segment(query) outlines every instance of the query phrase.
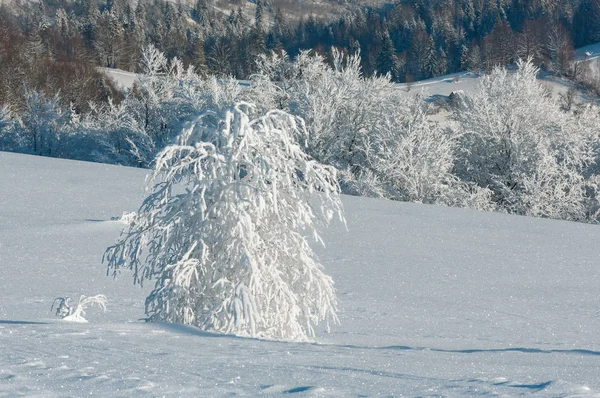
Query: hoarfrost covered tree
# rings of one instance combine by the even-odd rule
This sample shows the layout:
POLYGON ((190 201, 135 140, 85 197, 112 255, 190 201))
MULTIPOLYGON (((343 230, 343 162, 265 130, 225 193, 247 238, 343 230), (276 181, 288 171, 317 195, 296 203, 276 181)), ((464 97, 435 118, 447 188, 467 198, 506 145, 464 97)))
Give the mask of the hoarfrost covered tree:
POLYGON ((270 59, 264 58, 259 66, 260 73, 253 77, 254 97, 261 93, 265 104, 270 98, 271 106, 281 107, 305 120, 310 138, 308 142, 307 152, 320 162, 332 165, 339 169, 344 169, 362 164, 360 147, 385 114, 393 109, 405 107, 406 100, 391 81, 389 75, 383 76, 363 77, 360 65, 361 60, 359 54, 347 56, 332 48, 333 67, 329 66, 321 55, 313 55, 309 52, 301 52, 293 62, 274 54, 270 59))
POLYGON ((359 193, 371 196, 381 196, 403 201, 447 205, 480 209, 492 209, 488 189, 478 187, 471 183, 461 182, 453 173, 459 136, 450 129, 443 128, 437 123, 430 120, 427 114, 430 107, 420 94, 408 99, 406 110, 387 113, 378 125, 374 126, 372 132, 363 143, 361 149, 364 153, 365 167, 359 176, 348 176, 344 181, 359 193))
POLYGON ((13 132, 13 122, 11 117, 7 106, 2 106, 4 107, 0 107, 0 147, 4 150, 13 150, 19 147, 14 141, 16 137, 14 137, 13 132))
POLYGON ((335 169, 320 164, 306 155, 297 142, 307 137, 301 120, 281 111, 272 111, 252 120, 253 106, 241 103, 227 110, 223 119, 217 122, 214 114, 208 113, 197 118, 180 136, 178 145, 168 147, 158 155, 152 179, 154 185, 135 218, 116 245, 109 248, 105 255, 109 272, 115 275, 123 268, 133 269, 134 283, 141 284, 147 280, 154 281, 154 289, 146 299, 146 311, 151 320, 189 324, 207 330, 269 339, 306 340, 314 336, 314 325, 323 320, 336 320, 336 300, 332 279, 323 272, 308 243, 308 236, 320 240, 316 227, 328 223, 336 216, 342 217, 335 169))
MULTIPOLYGON (((141 56, 140 66, 142 70, 142 75, 136 80, 134 90, 135 95, 134 98, 139 101, 138 107, 134 103, 134 99, 131 100, 132 107, 136 112, 136 119, 140 120, 142 128, 158 143, 164 144, 163 140, 166 138, 167 118, 162 109, 163 103, 171 99, 173 95, 173 91, 176 84, 168 75, 169 69, 169 62, 163 54, 151 44, 143 48, 141 56)), ((179 66, 176 59, 174 65, 179 66)))
POLYGON ((589 216, 590 190, 595 190, 593 180, 585 177, 585 172, 593 161, 593 140, 583 129, 579 129, 571 114, 561 112, 559 105, 549 96, 546 89, 536 78, 538 71, 530 62, 519 61, 517 73, 512 73, 503 68, 495 68, 490 75, 482 77, 478 90, 473 94, 466 94, 463 98, 462 108, 456 114, 462 136, 461 143, 461 155, 456 168, 458 176, 465 181, 472 182, 483 188, 488 187, 492 193, 492 199, 500 209, 510 213, 570 220, 584 221, 589 216))
POLYGON ((488 208, 485 191, 471 184, 460 183, 452 174, 457 138, 428 119, 428 107, 421 96, 414 98, 404 95, 391 81, 389 75, 364 77, 361 70, 359 54, 347 56, 333 48, 333 66, 329 66, 321 56, 302 51, 293 62, 284 54, 261 58, 257 74, 252 79, 251 95, 262 99, 264 104, 282 108, 305 119, 310 138, 306 151, 316 159, 339 169, 343 188, 346 193, 411 201, 488 208))
POLYGON ((23 115, 21 126, 19 126, 17 134, 20 134, 25 142, 30 152, 37 155, 52 156, 57 149, 59 142, 61 133, 61 129, 65 121, 63 111, 59 104, 59 98, 58 94, 51 98, 47 98, 41 93, 35 90, 26 90, 26 110, 23 115))

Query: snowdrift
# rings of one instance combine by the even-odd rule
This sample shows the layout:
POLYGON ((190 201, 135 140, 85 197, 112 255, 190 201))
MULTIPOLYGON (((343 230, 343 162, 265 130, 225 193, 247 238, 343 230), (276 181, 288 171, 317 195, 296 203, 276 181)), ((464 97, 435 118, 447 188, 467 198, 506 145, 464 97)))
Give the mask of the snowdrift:
POLYGON ((145 291, 131 285, 129 274, 112 281, 100 259, 106 247, 114 242, 124 224, 110 219, 137 208, 144 196, 145 170, 5 153, 0 152, 0 372, 0 396, 220 396, 227 395, 254 396, 292 393, 304 396, 412 395, 485 395, 600 396, 600 230, 598 226, 352 197, 343 197, 349 230, 340 224, 323 234, 327 248, 314 247, 326 269, 336 282, 341 324, 334 326, 330 334, 317 329, 317 344, 281 343, 211 334, 183 326, 142 322, 145 291), (88 310, 88 324, 74 324, 54 318, 49 309, 55 297, 104 294, 108 297, 108 312, 88 310))

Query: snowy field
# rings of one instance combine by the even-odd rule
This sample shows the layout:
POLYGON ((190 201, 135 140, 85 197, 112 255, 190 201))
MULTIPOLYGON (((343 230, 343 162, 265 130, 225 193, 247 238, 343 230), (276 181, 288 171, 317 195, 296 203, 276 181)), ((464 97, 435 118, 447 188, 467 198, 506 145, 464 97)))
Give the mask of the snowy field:
POLYGON ((337 283, 341 324, 333 327, 330 335, 319 329, 317 344, 284 343, 209 334, 189 327, 142 322, 144 292, 132 285, 128 272, 115 281, 107 276, 101 260, 104 249, 115 241, 123 225, 110 218, 136 209, 143 196, 145 170, 11 154, 0 152, 0 348, 0 396, 78 397, 83 396, 286 396, 503 396, 530 395, 557 397, 600 397, 600 227, 580 224, 344 196, 349 231, 338 225, 323 235, 328 247, 317 249, 322 261, 337 283), (88 324, 71 323, 54 318, 49 309, 55 297, 101 294, 108 296, 108 313, 92 308, 87 311, 88 324))

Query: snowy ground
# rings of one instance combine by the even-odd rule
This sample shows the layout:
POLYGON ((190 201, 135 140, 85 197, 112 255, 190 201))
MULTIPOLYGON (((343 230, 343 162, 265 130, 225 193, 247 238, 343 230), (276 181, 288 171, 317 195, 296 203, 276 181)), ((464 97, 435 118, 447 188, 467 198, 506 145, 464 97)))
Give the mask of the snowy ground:
POLYGON ((120 69, 108 68, 100 67, 99 70, 109 76, 120 88, 124 90, 128 90, 132 88, 139 75, 135 73, 126 71, 120 69))
POLYGON ((142 323, 144 292, 132 285, 127 272, 115 281, 106 276, 101 260, 104 249, 116 239, 122 226, 110 218, 135 209, 143 196, 144 170, 28 156, 0 152, 0 386, 0 396, 66 397, 71 396, 275 396, 292 394, 300 396, 509 396, 534 394, 540 396, 600 396, 600 227, 589 225, 350 197, 344 197, 349 231, 338 225, 323 235, 328 247, 318 249, 321 260, 337 283, 341 323, 328 334, 321 330, 316 344, 281 343, 208 334, 185 326, 142 323), (55 297, 100 294, 108 295, 108 313, 88 309, 89 324, 73 324, 53 318, 49 308, 55 297))
POLYGON ((595 43, 575 50, 575 55, 576 59, 581 60, 588 60, 597 59, 600 55, 600 43, 595 43))

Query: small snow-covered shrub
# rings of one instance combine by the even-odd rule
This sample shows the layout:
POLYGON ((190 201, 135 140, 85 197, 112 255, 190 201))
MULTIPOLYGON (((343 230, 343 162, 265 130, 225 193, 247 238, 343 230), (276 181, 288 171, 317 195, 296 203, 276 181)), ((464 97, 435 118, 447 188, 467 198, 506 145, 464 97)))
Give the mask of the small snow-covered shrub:
POLYGON ((111 221, 118 221, 126 225, 130 224, 134 221, 137 214, 136 212, 130 212, 124 211, 121 216, 117 216, 111 217, 111 221))
POLYGON ((88 296, 81 295, 79 300, 76 306, 72 306, 70 297, 60 297, 54 300, 51 310, 52 312, 56 303, 56 308, 55 315, 66 321, 85 323, 89 322, 85 318, 85 309, 90 306, 97 305, 104 313, 106 310, 107 297, 103 295, 99 295, 87 297, 88 296))
POLYGON ((119 221, 123 223, 128 225, 132 223, 134 221, 137 214, 136 212, 123 212, 122 216, 119 219, 119 221))
POLYGON ((117 244, 107 249, 105 256, 109 272, 115 275, 124 267, 133 270, 134 283, 142 285, 148 279, 155 287, 146 300, 146 312, 151 320, 193 325, 205 330, 269 339, 306 340, 314 336, 314 326, 322 320, 336 320, 336 298, 332 279, 324 273, 309 245, 308 237, 319 240, 317 225, 327 225, 335 215, 342 216, 335 169, 320 164, 304 153, 297 141, 307 138, 302 120, 281 111, 272 111, 254 119, 249 116, 255 111, 251 104, 239 104, 228 109, 221 120, 213 113, 200 116, 182 134, 177 145, 168 147, 158 155, 152 179, 152 191, 117 244))

